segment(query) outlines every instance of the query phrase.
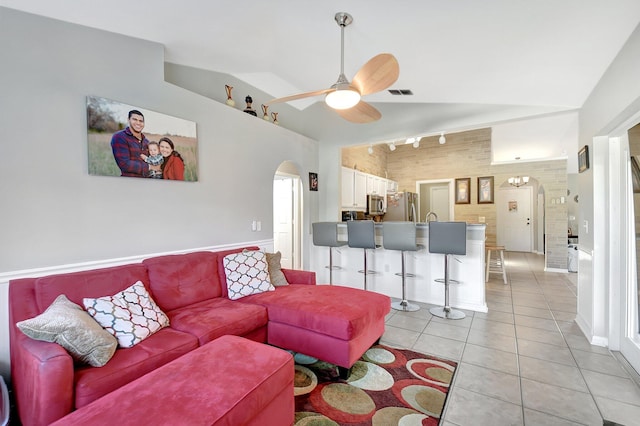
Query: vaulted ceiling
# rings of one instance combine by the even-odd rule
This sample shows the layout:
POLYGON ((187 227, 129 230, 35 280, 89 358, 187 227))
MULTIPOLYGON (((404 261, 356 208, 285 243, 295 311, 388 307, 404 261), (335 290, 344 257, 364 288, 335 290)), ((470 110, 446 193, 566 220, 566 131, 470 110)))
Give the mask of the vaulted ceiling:
POLYGON ((129 0, 92 1, 76 0, 0 0, 2 6, 160 43, 165 47, 165 60, 171 66, 196 70, 211 81, 209 97, 225 102, 224 84, 232 84, 236 107, 242 107, 245 94, 252 94, 256 109, 270 98, 327 88, 337 81, 340 70, 340 29, 334 19, 335 12, 349 12, 354 22, 345 28, 344 69, 349 80, 369 58, 383 52, 393 53, 400 65, 400 76, 390 89, 410 89, 412 96, 396 96, 384 91, 364 97, 383 114, 381 120, 368 124, 349 124, 324 104, 322 96, 269 107, 278 114, 281 125, 325 143, 346 145, 380 143, 409 137, 493 126, 496 135, 508 136, 494 145, 493 160, 500 163, 519 156, 524 160, 573 156, 577 142, 577 112, 640 20, 640 0, 539 0, 526 2, 521 0, 402 0, 387 2, 330 0, 316 1, 284 0, 207 1, 129 0), (523 136, 520 125, 536 135, 534 140, 523 136))

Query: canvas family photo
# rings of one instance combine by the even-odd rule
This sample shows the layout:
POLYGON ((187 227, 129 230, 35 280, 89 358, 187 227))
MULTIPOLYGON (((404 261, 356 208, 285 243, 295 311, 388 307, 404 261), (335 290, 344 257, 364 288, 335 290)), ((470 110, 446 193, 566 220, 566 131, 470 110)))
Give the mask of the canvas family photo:
POLYGON ((194 122, 95 96, 87 96, 88 170, 90 175, 117 176, 169 180, 197 181, 197 144, 196 123, 194 122))

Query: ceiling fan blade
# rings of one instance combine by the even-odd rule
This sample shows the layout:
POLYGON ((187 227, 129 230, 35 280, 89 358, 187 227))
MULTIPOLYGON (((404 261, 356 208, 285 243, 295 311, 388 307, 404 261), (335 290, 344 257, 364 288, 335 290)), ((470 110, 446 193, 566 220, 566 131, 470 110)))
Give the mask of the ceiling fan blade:
POLYGON ((392 54, 384 53, 375 56, 362 66, 353 79, 352 83, 360 92, 362 96, 384 90, 393 84, 399 76, 399 65, 397 60, 392 54))
POLYGON ((348 109, 339 110, 335 110, 342 118, 353 123, 357 123, 362 124, 371 122, 376 121, 380 119, 382 115, 376 108, 369 104, 363 101, 361 101, 353 107, 348 109))
POLYGON ((288 102, 291 101, 304 98, 316 96, 324 94, 334 90, 333 88, 324 89, 310 92, 301 93, 284 97, 278 98, 273 99, 266 102, 265 101, 265 105, 270 105, 276 103, 288 102))

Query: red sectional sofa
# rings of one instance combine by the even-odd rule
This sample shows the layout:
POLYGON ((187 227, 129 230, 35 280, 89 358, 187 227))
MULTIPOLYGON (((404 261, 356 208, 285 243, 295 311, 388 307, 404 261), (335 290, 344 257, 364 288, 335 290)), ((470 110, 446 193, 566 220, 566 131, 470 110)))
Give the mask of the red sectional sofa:
MULTIPOLYGON (((315 272, 282 269, 290 285, 271 291, 234 300, 227 298, 226 278, 223 263, 224 256, 244 249, 214 252, 198 252, 149 258, 140 263, 44 277, 12 280, 9 287, 9 307, 11 354, 11 380, 21 421, 25 426, 49 424, 164 365, 224 335, 233 335, 306 354, 348 369, 384 333, 384 319, 390 310, 390 300, 387 296, 346 287, 315 285, 315 272), (38 316, 61 294, 82 307, 83 298, 95 298, 114 294, 127 288, 137 281, 142 282, 156 303, 169 318, 171 324, 131 348, 119 348, 104 367, 77 365, 61 345, 30 339, 15 326, 17 322, 38 316)), ((216 377, 211 380, 234 380, 216 377)), ((259 247, 247 247, 255 251, 259 247)))

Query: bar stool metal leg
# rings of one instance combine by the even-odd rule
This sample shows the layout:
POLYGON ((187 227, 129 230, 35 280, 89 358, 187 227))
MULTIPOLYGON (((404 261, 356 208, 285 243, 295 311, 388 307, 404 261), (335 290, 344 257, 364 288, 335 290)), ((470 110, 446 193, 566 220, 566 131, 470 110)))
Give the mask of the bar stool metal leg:
POLYGON ((329 267, 328 265, 330 278, 329 280, 331 286, 333 283, 333 255, 332 257, 333 252, 333 248, 331 247, 329 247, 329 267))
POLYGON ((407 276, 405 272, 405 251, 401 251, 402 259, 402 263, 401 267, 402 275, 402 300, 398 302, 393 302, 391 305, 392 309, 409 312, 417 311, 421 308, 414 304, 409 303, 406 296, 406 278, 407 276))
POLYGON ((367 248, 363 249, 364 253, 364 268, 362 272, 364 275, 364 290, 367 290, 367 276, 369 273, 369 271, 367 267, 367 248))
POLYGON ((445 299, 445 303, 444 307, 434 307, 430 309, 430 313, 435 316, 448 319, 463 319, 466 315, 461 311, 456 310, 451 308, 449 304, 449 287, 451 281, 449 277, 449 263, 448 261, 449 255, 445 253, 445 272, 444 283, 445 299))

